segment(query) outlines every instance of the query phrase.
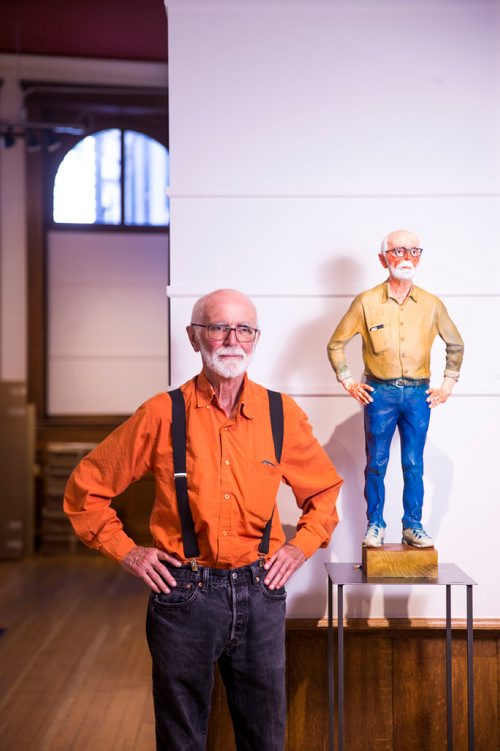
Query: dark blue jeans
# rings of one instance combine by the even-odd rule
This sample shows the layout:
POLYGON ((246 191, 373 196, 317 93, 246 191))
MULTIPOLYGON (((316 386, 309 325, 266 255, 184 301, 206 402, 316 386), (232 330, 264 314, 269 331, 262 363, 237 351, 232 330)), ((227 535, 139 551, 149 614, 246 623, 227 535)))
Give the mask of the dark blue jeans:
POLYGON ((214 676, 214 664, 218 662, 225 689, 239 751, 283 751, 286 713, 285 678, 285 588, 270 591, 263 583, 264 570, 256 563, 249 566, 228 570, 201 567, 194 573, 189 565, 171 569, 178 584, 169 595, 151 593, 147 621, 147 637, 153 663, 153 691, 156 725, 157 751, 205 751, 207 730, 214 676))
POLYGON ((424 490, 423 485, 423 454, 430 417, 430 410, 425 393, 429 386, 428 382, 413 386, 400 386, 373 381, 367 377, 367 382, 375 390, 371 393, 373 400, 364 410, 366 455, 367 461, 365 472, 365 496, 367 503, 367 515, 369 524, 375 523, 382 527, 386 526, 383 517, 385 498, 384 480, 388 463, 391 442, 397 425, 400 434, 401 448, 401 459, 404 483, 403 496, 403 528, 411 527, 421 529, 421 521, 424 490))

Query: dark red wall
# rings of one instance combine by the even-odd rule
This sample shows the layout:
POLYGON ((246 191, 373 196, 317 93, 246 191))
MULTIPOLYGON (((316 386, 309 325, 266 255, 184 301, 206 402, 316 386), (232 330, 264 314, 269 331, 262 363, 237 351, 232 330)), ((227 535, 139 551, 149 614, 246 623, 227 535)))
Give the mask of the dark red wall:
POLYGON ((167 19, 163 0, 0 0, 0 52, 126 59, 165 62, 167 58, 167 19))

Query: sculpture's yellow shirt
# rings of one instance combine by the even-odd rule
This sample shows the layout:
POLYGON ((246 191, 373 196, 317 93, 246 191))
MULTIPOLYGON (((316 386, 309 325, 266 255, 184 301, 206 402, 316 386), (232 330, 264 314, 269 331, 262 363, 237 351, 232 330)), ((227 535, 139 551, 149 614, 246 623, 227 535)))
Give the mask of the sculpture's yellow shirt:
POLYGON ((464 347, 461 336, 440 299, 420 288, 413 286, 405 301, 401 305, 390 295, 389 284, 385 282, 358 295, 354 300, 335 330, 328 344, 328 357, 339 381, 351 377, 346 360, 344 347, 356 334, 361 334, 363 355, 366 375, 384 380, 401 378, 426 379, 430 377, 430 351, 437 334, 446 343, 446 364, 444 374, 457 380, 462 362, 464 347))

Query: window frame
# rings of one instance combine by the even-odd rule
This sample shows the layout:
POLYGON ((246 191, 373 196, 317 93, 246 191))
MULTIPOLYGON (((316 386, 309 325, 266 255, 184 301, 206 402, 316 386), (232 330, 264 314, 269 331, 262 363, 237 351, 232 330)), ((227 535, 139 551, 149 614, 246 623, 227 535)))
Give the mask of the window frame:
POLYGON ((54 151, 55 160, 48 159, 53 180, 47 197, 49 214, 46 220, 46 231, 53 229, 66 228, 82 228, 90 227, 114 230, 134 230, 149 231, 155 229, 165 233, 168 229, 170 224, 157 225, 147 224, 126 224, 124 220, 125 216, 125 134, 131 132, 150 138, 165 148, 169 159, 169 151, 167 146, 156 138, 143 131, 128 127, 114 126, 114 128, 102 128, 90 131, 81 136, 77 137, 69 148, 63 143, 67 147, 54 151), (67 155, 86 137, 95 135, 111 129, 120 131, 120 208, 121 220, 119 224, 94 222, 90 223, 64 222, 55 222, 54 217, 54 185, 58 170, 67 155))
MULTIPOLYGON (((27 155, 27 241, 28 263, 27 285, 28 291, 28 337, 27 370, 28 399, 36 405, 38 432, 46 430, 62 431, 61 435, 81 435, 82 430, 101 428, 108 430, 119 424, 126 416, 108 415, 54 417, 47 414, 48 360, 47 356, 48 326, 47 248, 46 239, 48 231, 115 232, 145 232, 170 235, 170 226, 79 224, 53 222, 53 183, 60 163, 68 151, 81 140, 82 135, 61 134, 62 146, 52 154, 44 150, 27 155)), ((112 128, 137 131, 153 138, 169 149, 168 126, 168 92, 163 89, 142 87, 60 86, 50 83, 23 81, 28 121, 50 123, 74 123, 79 121, 86 125, 89 133, 112 128)))

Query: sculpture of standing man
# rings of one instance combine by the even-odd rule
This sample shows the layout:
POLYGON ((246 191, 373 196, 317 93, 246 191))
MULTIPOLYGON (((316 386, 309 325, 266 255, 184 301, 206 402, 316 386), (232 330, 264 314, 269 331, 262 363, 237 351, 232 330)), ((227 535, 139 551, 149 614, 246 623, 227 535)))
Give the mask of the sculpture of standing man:
POLYGON ((463 341, 441 300, 413 284, 412 280, 422 254, 418 237, 410 231, 401 229, 392 232, 383 239, 379 259, 389 274, 387 281, 356 296, 328 343, 328 356, 337 377, 345 390, 365 407, 364 414, 366 452, 365 486, 368 526, 362 545, 377 547, 383 545, 386 525, 383 516, 385 497, 384 480, 388 463, 391 442, 397 425, 400 434, 403 477, 403 543, 417 547, 430 547, 434 542, 422 527, 423 483, 423 453, 430 417, 430 409, 447 401, 458 378, 464 350, 463 341), (446 365, 441 388, 429 388, 431 346, 437 334, 446 343, 446 365), (357 334, 361 335, 366 382, 357 383, 349 371, 344 350, 345 346, 357 334))

